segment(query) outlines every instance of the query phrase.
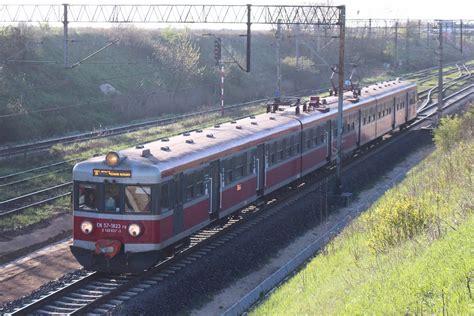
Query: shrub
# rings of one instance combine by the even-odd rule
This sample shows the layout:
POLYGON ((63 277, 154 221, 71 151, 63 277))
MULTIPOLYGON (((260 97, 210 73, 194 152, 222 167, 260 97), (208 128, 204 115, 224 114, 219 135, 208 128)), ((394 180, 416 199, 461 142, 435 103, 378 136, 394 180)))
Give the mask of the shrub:
POLYGON ((429 207, 429 201, 432 198, 406 196, 399 194, 394 194, 386 199, 386 203, 378 205, 370 214, 367 220, 369 232, 368 244, 375 252, 383 252, 392 246, 399 244, 407 239, 411 239, 429 227, 435 217, 434 213, 429 207))

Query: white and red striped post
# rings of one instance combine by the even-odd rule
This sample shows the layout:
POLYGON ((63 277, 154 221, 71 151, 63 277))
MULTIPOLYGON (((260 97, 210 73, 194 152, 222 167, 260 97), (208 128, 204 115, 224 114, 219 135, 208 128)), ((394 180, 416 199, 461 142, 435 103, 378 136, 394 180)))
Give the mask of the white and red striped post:
POLYGON ((224 65, 221 61, 221 116, 224 116, 224 65))

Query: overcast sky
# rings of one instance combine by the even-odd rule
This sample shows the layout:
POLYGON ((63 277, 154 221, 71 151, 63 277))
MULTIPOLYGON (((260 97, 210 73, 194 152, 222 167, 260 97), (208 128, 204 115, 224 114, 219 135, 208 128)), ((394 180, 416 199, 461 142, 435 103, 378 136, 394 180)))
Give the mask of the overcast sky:
POLYGON ((238 4, 243 5, 249 3, 256 5, 261 4, 289 5, 304 4, 325 4, 336 5, 345 4, 347 12, 347 19, 366 19, 370 18, 375 19, 469 19, 474 20, 474 0, 393 0, 389 1, 385 0, 336 0, 312 1, 303 0, 299 1, 289 0, 249 0, 245 1, 233 0, 227 0, 223 1, 215 0, 137 0, 135 1, 117 0, 17 0, 7 0, 1 2, 15 4, 21 3, 26 4, 60 4, 64 3, 73 4, 178 4, 238 4))

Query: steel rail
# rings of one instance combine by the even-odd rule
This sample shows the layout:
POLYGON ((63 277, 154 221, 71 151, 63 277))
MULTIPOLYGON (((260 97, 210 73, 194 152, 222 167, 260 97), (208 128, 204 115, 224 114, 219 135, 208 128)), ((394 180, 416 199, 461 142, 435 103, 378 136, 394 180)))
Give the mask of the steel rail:
POLYGON ((50 187, 36 191, 32 192, 13 198, 6 200, 0 202, 0 206, 1 206, 15 202, 16 202, 23 199, 36 195, 53 190, 61 188, 68 186, 72 184, 72 180, 71 182, 64 183, 50 187))

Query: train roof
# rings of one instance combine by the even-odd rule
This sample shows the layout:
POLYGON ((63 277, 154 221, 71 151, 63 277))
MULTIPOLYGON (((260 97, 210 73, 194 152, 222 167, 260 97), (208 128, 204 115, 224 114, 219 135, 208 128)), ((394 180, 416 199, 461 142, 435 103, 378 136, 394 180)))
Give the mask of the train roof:
MULTIPOLYGON (((299 115, 295 115, 295 107, 284 107, 275 113, 267 113, 248 117, 207 128, 177 135, 164 140, 160 140, 120 151, 127 158, 118 166, 112 169, 120 169, 132 170, 135 183, 139 178, 141 183, 155 183, 162 177, 166 177, 222 157, 236 153, 262 142, 270 140, 276 137, 298 131, 301 124, 309 124, 335 118, 337 111, 337 96, 325 97, 329 111, 324 113, 315 110, 308 112, 301 111, 299 115)), ((412 83, 396 80, 363 87, 358 101, 354 103, 352 92, 345 92, 344 97, 344 108, 349 111, 375 99, 390 95, 395 92, 405 90, 416 85, 412 83)), ((92 158, 75 166, 73 176, 74 180, 93 181, 91 169, 111 169, 105 162, 105 156, 92 158)))

